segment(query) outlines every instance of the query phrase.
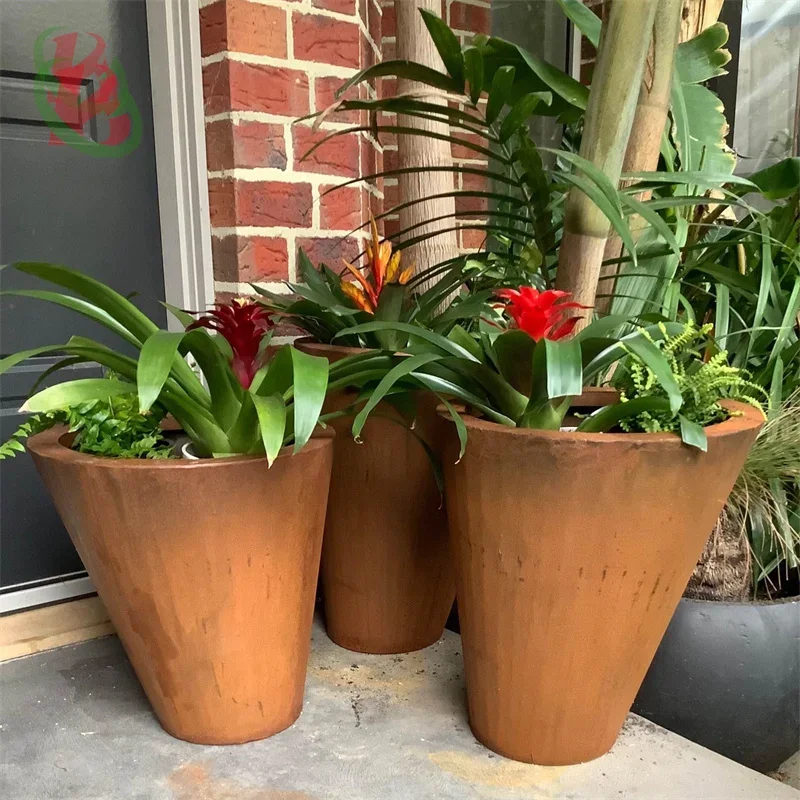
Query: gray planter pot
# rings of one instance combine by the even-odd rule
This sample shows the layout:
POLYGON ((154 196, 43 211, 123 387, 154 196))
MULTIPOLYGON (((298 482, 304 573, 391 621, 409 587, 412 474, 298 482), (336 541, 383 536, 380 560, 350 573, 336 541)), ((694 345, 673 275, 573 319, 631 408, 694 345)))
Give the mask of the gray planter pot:
POLYGON ((800 743, 800 598, 773 602, 722 602, 682 599, 657 652, 633 706, 633 711, 672 731, 762 773, 773 770, 798 750, 800 743))

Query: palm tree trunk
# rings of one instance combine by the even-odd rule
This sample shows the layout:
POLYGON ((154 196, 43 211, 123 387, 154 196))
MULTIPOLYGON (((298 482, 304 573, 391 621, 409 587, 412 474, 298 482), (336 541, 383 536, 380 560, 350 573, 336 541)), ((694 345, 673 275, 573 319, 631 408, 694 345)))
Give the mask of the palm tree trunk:
MULTIPOLYGON (((425 9, 437 14, 441 13, 441 0, 395 0, 397 58, 417 62, 443 71, 443 65, 418 10, 425 9)), ((400 168, 415 167, 452 166, 451 148, 448 142, 422 136, 400 134, 398 138, 398 164, 400 168)), ((455 203, 452 197, 418 203, 400 211, 399 220, 401 230, 435 218, 450 215, 448 219, 422 225, 409 233, 409 237, 455 226, 455 203)), ((438 234, 407 249, 404 254, 404 262, 409 265, 415 263, 417 273, 458 255, 458 244, 455 230, 438 234)), ((425 197, 454 191, 453 173, 437 172, 398 175, 399 202, 403 203, 425 197)), ((398 125, 439 133, 449 134, 449 125, 398 115, 398 125)), ((397 93, 404 94, 423 91, 419 84, 406 80, 400 80, 397 93)), ((425 89, 427 102, 436 102, 438 98, 430 96, 432 89, 425 89)), ((447 101, 440 97, 439 101, 444 105, 447 101)))
MULTIPOLYGON (((614 185, 618 184, 636 109, 637 98, 650 41, 658 0, 614 0, 600 40, 594 77, 585 119, 580 155, 602 170, 614 185)), ((568 195, 557 276, 557 288, 573 293, 575 301, 593 307, 610 223, 602 212, 578 187, 573 187, 568 195)))

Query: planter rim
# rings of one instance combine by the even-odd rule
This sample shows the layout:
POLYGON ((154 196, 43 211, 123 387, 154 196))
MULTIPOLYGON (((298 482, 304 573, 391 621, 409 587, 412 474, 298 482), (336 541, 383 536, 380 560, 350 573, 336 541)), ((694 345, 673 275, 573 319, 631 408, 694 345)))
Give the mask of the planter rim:
MULTIPOLYGON (((588 433, 575 431, 571 432, 512 427, 484 420, 469 414, 463 414, 462 418, 467 428, 496 433, 498 436, 521 437, 546 440, 558 439, 568 442, 613 445, 624 444, 644 444, 660 443, 684 446, 677 433, 588 433)), ((743 431, 762 426, 764 422, 763 414, 751 405, 739 401, 721 400, 720 405, 739 414, 721 422, 705 427, 706 436, 711 440, 737 434, 743 431)), ((442 418, 452 423, 449 413, 443 406, 436 409, 442 418)))
MULTIPOLYGON (((220 469, 249 462, 258 463, 266 463, 266 456, 240 455, 223 458, 205 458, 194 460, 180 458, 172 459, 134 459, 106 457, 83 453, 73 450, 62 441, 70 434, 66 426, 56 426, 33 436, 27 441, 27 447, 39 456, 66 463, 78 463, 111 470, 139 470, 143 469, 162 470, 179 470, 220 469)), ((335 434, 332 429, 328 429, 315 434, 299 453, 293 454, 291 445, 282 448, 276 460, 287 458, 297 458, 329 445, 335 434)))
POLYGON ((745 608, 757 607, 776 606, 794 603, 800 603, 800 595, 774 599, 742 600, 712 600, 682 597, 681 602, 706 606, 733 607, 747 607, 745 608))

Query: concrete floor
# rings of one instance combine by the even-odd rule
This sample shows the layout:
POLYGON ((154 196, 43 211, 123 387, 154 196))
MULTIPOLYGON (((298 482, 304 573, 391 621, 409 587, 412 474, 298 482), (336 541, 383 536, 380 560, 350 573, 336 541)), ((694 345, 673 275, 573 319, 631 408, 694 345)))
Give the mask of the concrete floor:
POLYGON ((333 646, 317 623, 303 714, 292 728, 268 740, 232 747, 207 747, 180 742, 161 731, 116 637, 106 637, 0 665, 0 733, 2 744, 0 796, 3 800, 452 800, 536 800, 540 798, 662 800, 800 800, 800 793, 631 715, 612 753, 588 764, 563 768, 529 766, 497 757, 473 740, 466 721, 459 637, 450 633, 428 650, 403 656, 362 656, 333 646))

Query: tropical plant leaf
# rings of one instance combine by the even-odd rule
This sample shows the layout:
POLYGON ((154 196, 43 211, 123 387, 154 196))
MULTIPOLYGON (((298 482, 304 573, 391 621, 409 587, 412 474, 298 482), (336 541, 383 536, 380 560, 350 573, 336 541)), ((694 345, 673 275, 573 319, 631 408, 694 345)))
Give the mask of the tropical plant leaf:
POLYGON ((679 418, 681 438, 684 444, 694 447, 706 453, 708 447, 707 436, 702 426, 680 414, 679 418))
POLYGON ((545 350, 547 377, 547 398, 554 399, 579 395, 583 390, 583 378, 581 344, 578 340, 571 338, 554 341, 545 338, 545 350))
POLYGON ((468 83, 470 98, 473 104, 477 105, 482 93, 484 80, 483 67, 483 59, 480 51, 475 47, 465 47, 463 53, 465 77, 468 83))
POLYGON ((136 385, 132 383, 105 378, 86 378, 57 384, 41 391, 29 398, 19 410, 24 413, 44 413, 66 408, 91 400, 106 400, 122 394, 136 393, 136 385))
POLYGON ((184 338, 184 333, 174 333, 166 331, 158 331, 149 337, 142 346, 137 366, 137 385, 139 400, 139 410, 141 414, 147 413, 153 404, 157 400, 170 373, 180 345, 184 338))
POLYGON ((475 357, 461 346, 443 336, 416 325, 398 322, 372 322, 354 326, 346 331, 350 334, 373 332, 383 330, 397 330, 422 339, 436 346, 445 353, 475 361, 475 357))
POLYGON ((623 419, 645 413, 662 412, 670 412, 671 408, 669 400, 661 397, 646 396, 635 398, 629 401, 617 403, 599 409, 581 421, 577 428, 579 432, 595 433, 606 432, 616 427, 623 419))
POLYGON ((352 430, 353 436, 358 440, 370 413, 375 409, 378 404, 395 385, 401 379, 409 375, 420 367, 431 362, 440 360, 442 356, 437 354, 429 353, 422 353, 401 359, 381 380, 375 389, 371 392, 366 404, 356 416, 353 423, 352 430))
POLYGON ((485 115, 487 123, 492 124, 499 116, 503 109, 509 102, 514 81, 515 73, 515 68, 512 66, 504 66, 497 69, 495 73, 488 93, 487 104, 485 115))
POLYGON ((460 42, 454 33, 440 17, 424 9, 420 9, 419 11, 447 71, 461 91, 464 86, 464 60, 462 55, 460 42))
POLYGON ((774 201, 784 199, 796 193, 800 188, 800 158, 794 157, 785 159, 749 176, 750 180, 767 199, 774 201))
POLYGON ((325 357, 312 356, 290 347, 293 368, 294 446, 294 453, 299 452, 309 440, 318 422, 328 387, 329 362, 325 357))

